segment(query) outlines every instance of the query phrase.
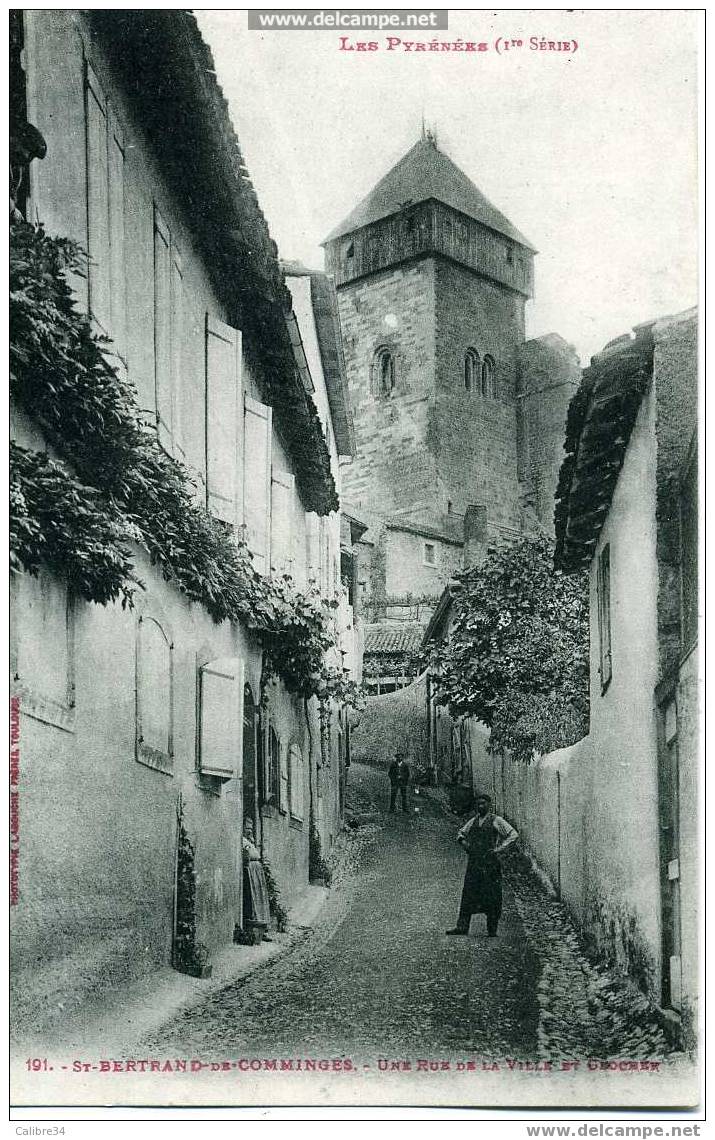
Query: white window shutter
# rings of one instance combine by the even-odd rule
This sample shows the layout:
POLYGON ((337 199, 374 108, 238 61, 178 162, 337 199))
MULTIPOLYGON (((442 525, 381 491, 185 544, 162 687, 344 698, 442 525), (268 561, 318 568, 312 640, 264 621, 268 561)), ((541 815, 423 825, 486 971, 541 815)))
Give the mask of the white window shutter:
POLYGON ((237 523, 237 510, 239 454, 238 414, 239 402, 239 351, 240 333, 207 314, 206 335, 206 435, 208 508, 213 515, 233 525, 237 523))
POLYGON ((182 261, 175 246, 172 250, 171 269, 171 382, 174 456, 183 461, 185 454, 182 427, 183 393, 184 306, 182 261))
POLYGON ((280 760, 280 777, 279 800, 279 810, 287 813, 289 809, 290 792, 289 775, 289 771, 288 767, 289 761, 287 750, 281 745, 280 760))
POLYGON ((108 142, 109 222, 110 244, 111 334, 115 350, 121 359, 126 362, 126 292, 125 259, 124 144, 122 132, 116 119, 110 114, 108 142))
POLYGON ((271 495, 271 453, 272 409, 246 395, 244 410, 244 473, 243 518, 247 545, 253 555, 255 567, 262 573, 268 573, 270 565, 270 544, 271 534, 270 517, 271 495))
POLYGON ((106 334, 110 329, 110 247, 109 214, 108 134, 106 101, 92 69, 87 62, 85 93, 87 175, 87 231, 89 302, 90 314, 106 334))
POLYGON ((306 558, 308 583, 312 582, 319 587, 320 567, 320 547, 319 518, 314 512, 310 512, 305 515, 306 535, 306 558))
POLYGON ((307 551, 306 516, 304 508, 297 490, 294 485, 293 491, 292 514, 292 541, 291 545, 292 575, 298 588, 304 590, 307 583, 307 551))
POLYGON ((273 470, 271 478, 271 534, 270 551, 271 569, 277 573, 293 574, 292 544, 293 518, 293 503, 295 483, 295 475, 273 470))
POLYGON ((172 446, 171 343, 171 283, 170 234, 156 206, 154 216, 154 338, 155 392, 158 439, 165 450, 171 452, 172 446))
POLYGON ((299 820, 304 820, 304 781, 305 777, 302 754, 298 744, 292 744, 290 750, 289 763, 290 767, 290 815, 299 820))
POLYGON ((200 768, 202 773, 228 780, 242 777, 243 675, 243 662, 235 656, 215 659, 203 665, 200 672, 200 768))
POLYGON ((327 598, 330 593, 330 554, 329 531, 328 523, 326 517, 320 515, 319 520, 320 573, 319 582, 320 595, 327 598))

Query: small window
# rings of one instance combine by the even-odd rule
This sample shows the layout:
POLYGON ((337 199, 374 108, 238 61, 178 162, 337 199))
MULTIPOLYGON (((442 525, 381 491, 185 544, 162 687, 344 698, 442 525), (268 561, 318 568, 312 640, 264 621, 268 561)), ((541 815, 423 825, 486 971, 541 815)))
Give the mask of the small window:
POLYGON ((395 358, 391 350, 387 346, 382 346, 376 351, 373 363, 373 393, 379 397, 386 397, 391 394, 395 386, 395 358))
POLYGON ((610 580, 610 545, 605 545, 598 558, 597 577, 598 624, 600 661, 599 669, 601 681, 602 693, 608 688, 612 675, 611 618, 610 580))
POLYGON ((495 363, 493 357, 486 355, 483 361, 482 366, 481 387, 483 396, 489 398, 496 398, 495 363))
POLYGON ((425 543, 424 546, 423 556, 424 564, 431 567, 436 566, 436 548, 434 543, 425 543))
POLYGON ((350 260, 354 258, 354 243, 350 242, 347 247, 345 253, 346 258, 350 260))
POLYGON ((470 392, 477 389, 480 375, 480 359, 479 355, 474 348, 469 348, 465 354, 464 369, 464 386, 466 391, 470 392))

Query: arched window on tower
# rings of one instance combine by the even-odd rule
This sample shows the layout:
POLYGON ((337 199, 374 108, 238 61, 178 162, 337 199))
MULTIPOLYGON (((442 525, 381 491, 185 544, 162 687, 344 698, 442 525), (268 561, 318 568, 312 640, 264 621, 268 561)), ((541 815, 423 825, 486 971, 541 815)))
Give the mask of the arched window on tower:
POLYGON ((489 398, 496 398, 497 393, 496 388, 495 365, 494 359, 489 355, 485 355, 482 365, 482 370, 481 385, 482 395, 489 398))
POLYGON ((474 348, 468 348, 465 355, 464 366, 464 387, 467 392, 478 391, 480 382, 480 356, 474 348))
POLYGON ((380 346, 376 351, 373 361, 372 378, 373 382, 372 386, 374 394, 379 397, 386 397, 391 394, 395 386, 395 358, 391 350, 386 346, 380 346))

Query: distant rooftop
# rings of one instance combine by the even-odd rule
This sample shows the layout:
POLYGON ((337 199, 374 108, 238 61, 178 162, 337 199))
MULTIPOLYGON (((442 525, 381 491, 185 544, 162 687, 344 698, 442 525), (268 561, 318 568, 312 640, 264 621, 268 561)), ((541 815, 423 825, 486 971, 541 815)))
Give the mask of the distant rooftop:
POLYGON ((403 653, 417 653, 421 646, 424 633, 424 623, 405 623, 395 627, 388 626, 383 623, 371 623, 365 625, 364 654, 389 655, 403 653))
POLYGON ((534 247, 439 148, 431 137, 427 136, 420 139, 355 208, 326 238, 324 244, 398 212, 411 205, 433 199, 445 204, 533 251, 534 247))

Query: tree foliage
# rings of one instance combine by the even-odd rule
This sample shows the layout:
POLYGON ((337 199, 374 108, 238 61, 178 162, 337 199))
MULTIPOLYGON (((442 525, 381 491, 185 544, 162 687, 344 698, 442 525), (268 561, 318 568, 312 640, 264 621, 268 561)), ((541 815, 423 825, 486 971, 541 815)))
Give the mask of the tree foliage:
POLYGON ((41 227, 18 221, 11 226, 11 393, 37 424, 59 458, 13 445, 11 453, 11 555, 15 566, 36 574, 42 564, 63 577, 78 596, 103 605, 115 600, 131 605, 136 588, 144 588, 133 570, 132 543, 141 543, 162 573, 188 600, 201 604, 216 622, 242 622, 261 640, 268 674, 277 673, 299 696, 331 696, 350 703, 358 699, 357 688, 326 655, 332 648, 338 660, 334 614, 337 602, 323 600, 315 589, 298 591, 289 578, 275 579, 258 573, 246 544, 226 525, 212 517, 197 500, 196 489, 186 469, 160 447, 155 430, 142 422, 134 389, 122 375, 109 341, 95 335, 85 315, 78 311, 68 279, 85 271, 85 255, 72 241, 49 237, 41 227))
POLYGON ((433 651, 432 666, 439 675, 440 699, 454 715, 474 715, 491 729, 491 748, 509 749, 516 758, 530 759, 535 751, 544 752, 573 743, 588 731, 589 656, 588 589, 587 574, 567 575, 553 568, 553 544, 544 536, 522 538, 509 545, 491 548, 484 563, 459 573, 452 588, 454 618, 448 639, 433 651))

